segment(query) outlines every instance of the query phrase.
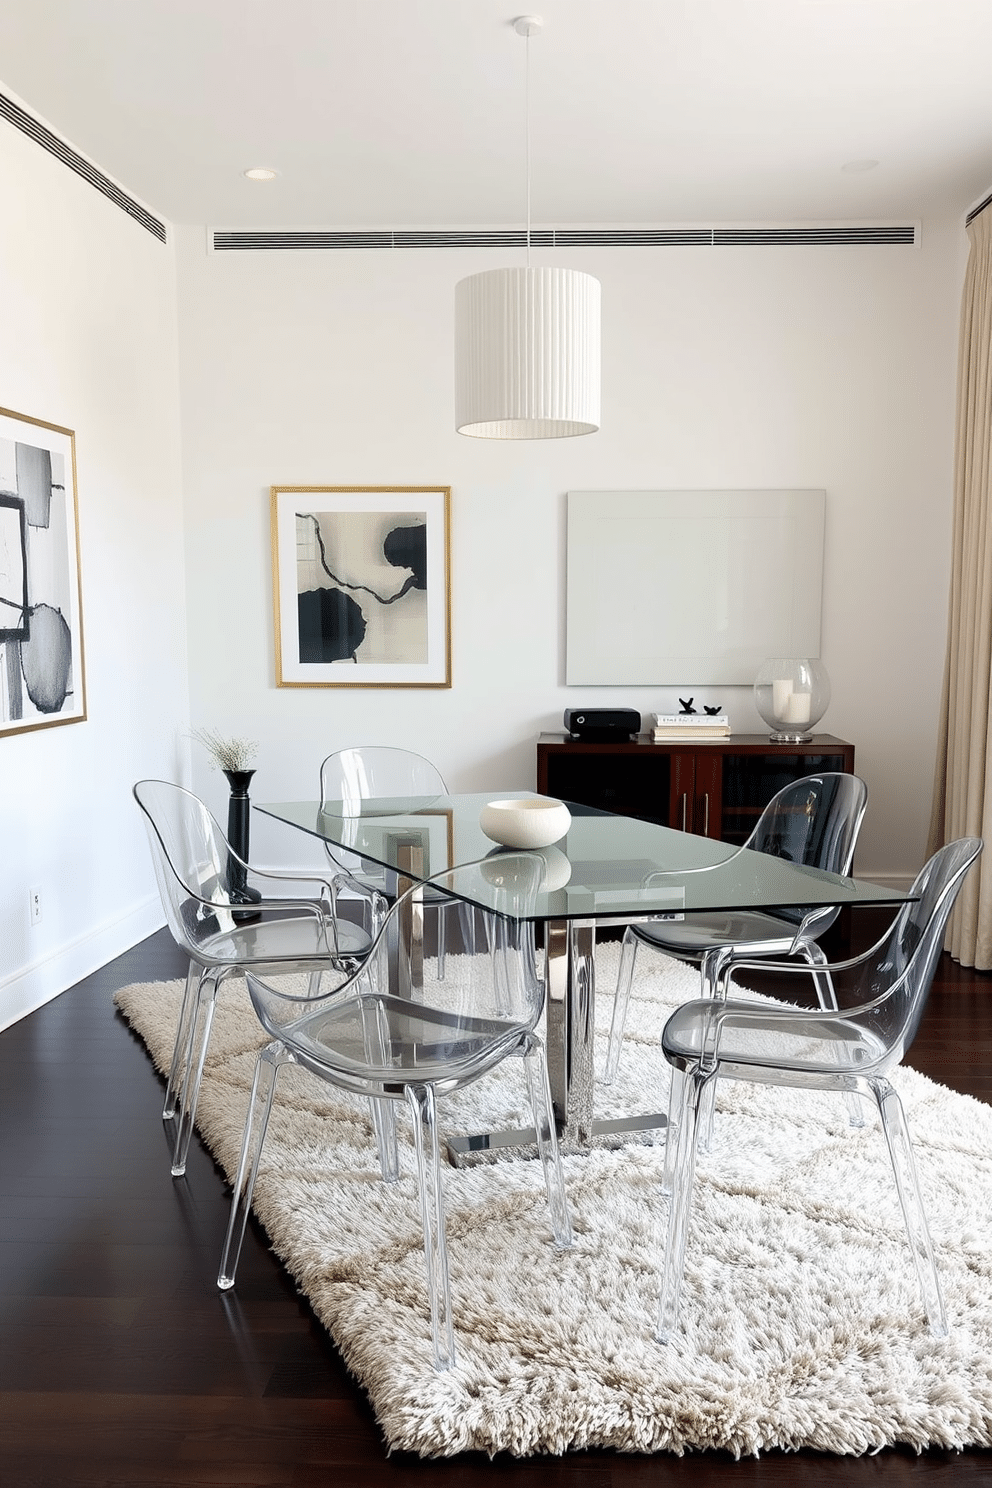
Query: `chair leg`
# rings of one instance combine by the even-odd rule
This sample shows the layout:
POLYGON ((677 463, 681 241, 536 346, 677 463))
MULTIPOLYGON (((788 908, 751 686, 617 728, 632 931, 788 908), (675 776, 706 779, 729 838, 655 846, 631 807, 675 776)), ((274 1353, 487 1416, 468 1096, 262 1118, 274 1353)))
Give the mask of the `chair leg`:
POLYGON ((399 1177, 399 1159, 397 1130, 393 1100, 387 1098, 369 1097, 369 1104, 382 1177, 384 1182, 388 1184, 395 1183, 399 1177))
MULTIPOLYGON (((383 1181, 388 1184, 395 1183, 399 1177, 399 1153, 394 1101, 388 1097, 369 1096, 369 1103, 376 1144, 383 1181)), ((361 999, 360 1010, 366 1059, 373 1067, 386 1068, 390 1061, 390 1036, 387 1016, 380 998, 361 999)))
POLYGON ((532 941, 530 937, 519 938, 513 934, 508 921, 501 916, 487 915, 484 920, 484 930, 486 953, 489 958, 493 987, 494 1008, 501 1015, 512 1014, 512 1000, 510 989, 515 977, 507 972, 507 962, 511 959, 515 963, 520 956, 526 957, 525 967, 536 980, 537 976, 532 941))
POLYGON ((670 1111, 676 1118, 676 1126, 666 1147, 665 1178, 670 1184, 667 1235, 664 1257, 660 1306, 656 1340, 664 1345, 670 1342, 676 1330, 690 1216, 695 1167, 700 1108, 708 1086, 715 1082, 715 1071, 704 1073, 697 1068, 687 1073, 674 1070, 670 1111), (671 1155, 672 1135, 675 1139, 676 1151, 671 1155))
POLYGON ((491 955, 493 983, 494 1007, 499 1014, 508 1017, 512 1015, 512 1000, 510 988, 513 984, 513 974, 507 968, 519 954, 518 947, 514 944, 511 926, 507 920, 500 918, 494 926, 493 947, 491 955))
POLYGON ((838 1003, 831 974, 827 969, 820 970, 816 968, 826 968, 828 964, 826 955, 817 943, 812 941, 800 946, 800 953, 810 966, 814 969, 812 974, 819 1005, 823 1010, 838 1012, 838 1003))
POLYGON ((171 1120, 175 1115, 181 1076, 187 1057, 191 1013, 195 1003, 197 985, 203 973, 200 967, 191 960, 189 964, 176 1035, 171 1066, 166 1088, 162 1120, 171 1120))
MULTIPOLYGON (((733 961, 733 955, 730 947, 716 947, 705 954, 700 964, 701 998, 719 998, 726 1002, 727 986, 723 974, 733 961)), ((703 1151, 708 1153, 712 1146, 715 1118, 715 1109, 718 1079, 714 1077, 709 1083, 704 1094, 700 1117, 701 1127, 700 1145, 703 1151)))
POLYGON ((573 1239, 567 1203, 547 1068, 543 1047, 538 1039, 532 1038, 524 1054, 524 1067, 539 1155, 542 1163, 555 1247, 563 1250, 572 1247, 573 1239))
MULTIPOLYGON (((821 947, 815 942, 810 942, 800 947, 800 953, 813 970, 812 975, 820 1008, 827 1011, 838 1012, 839 1008, 832 977, 827 967, 827 958, 821 947)), ((850 1125, 859 1128, 864 1128, 865 1120, 862 1097, 852 1091, 846 1091, 844 1097, 848 1110, 850 1125)), ((836 1051, 837 1060, 843 1059, 842 1051, 839 1046, 836 1051)))
POLYGON ((685 1096, 684 1085, 686 1077, 682 1071, 670 1066, 671 1078, 667 1113, 666 1136, 661 1191, 663 1196, 669 1196, 673 1193, 675 1169, 681 1119, 682 1106, 685 1096))
POLYGON ((445 972, 447 936, 446 907, 442 902, 436 908, 437 960, 437 973, 439 982, 444 979, 445 972))
POLYGON ((464 901, 458 901, 458 907, 459 931, 461 939, 462 952, 467 956, 474 956, 476 947, 476 930, 475 911, 473 906, 464 901))
POLYGON ((443 1193, 435 1094, 432 1086, 420 1084, 406 1087, 405 1093, 413 1114, 415 1144, 435 1366, 439 1372, 453 1366, 455 1357, 444 1219, 443 1193))
POLYGON ((605 1086, 614 1082, 618 1068, 636 959, 640 942, 631 926, 627 926, 624 933, 605 1068, 601 1081, 605 1086))
POLYGON ((184 1176, 212 1023, 218 986, 223 978, 224 972, 208 971, 200 979, 198 990, 190 1015, 190 1024, 171 1172, 173 1177, 184 1176))
POLYGON ((283 1063, 292 1062, 281 1043, 276 1040, 261 1051, 257 1059, 238 1168, 232 1194, 232 1206, 217 1281, 218 1288, 226 1291, 233 1287, 251 1204, 263 1144, 271 1111, 278 1073, 283 1063))
POLYGON ((917 1168, 902 1103, 895 1089, 884 1078, 876 1077, 869 1082, 878 1104, 922 1297, 931 1332, 939 1338, 948 1335, 948 1325, 936 1265, 932 1240, 921 1198, 917 1168))

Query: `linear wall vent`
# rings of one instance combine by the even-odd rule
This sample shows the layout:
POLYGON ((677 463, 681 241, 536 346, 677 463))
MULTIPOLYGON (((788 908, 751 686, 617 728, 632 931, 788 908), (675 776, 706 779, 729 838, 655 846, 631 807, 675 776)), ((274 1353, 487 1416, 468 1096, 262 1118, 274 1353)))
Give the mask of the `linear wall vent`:
POLYGON ((0 115, 20 131, 32 139, 105 196, 162 242, 168 241, 165 225, 50 130, 12 100, 0 93, 0 115))
MULTIPOLYGON (((854 225, 813 224, 787 227, 703 227, 631 229, 615 228, 531 229, 530 244, 538 249, 606 247, 763 246, 916 245, 916 224, 854 225)), ((294 251, 425 248, 524 248, 528 239, 524 229, 399 231, 395 230, 345 231, 305 230, 215 230, 210 234, 213 251, 294 251)))

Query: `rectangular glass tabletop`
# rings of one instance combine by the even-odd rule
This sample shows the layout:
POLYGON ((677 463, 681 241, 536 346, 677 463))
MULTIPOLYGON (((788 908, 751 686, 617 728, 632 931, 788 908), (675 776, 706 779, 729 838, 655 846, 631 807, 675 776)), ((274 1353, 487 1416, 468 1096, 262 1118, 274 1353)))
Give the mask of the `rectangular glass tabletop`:
MULTIPOLYGON (((822 905, 899 905, 907 897, 899 891, 818 870, 681 831, 567 802, 573 819, 566 835, 551 847, 539 850, 546 863, 545 888, 536 901, 532 917, 537 920, 614 919, 623 922, 657 913, 753 909, 769 910, 822 905)), ((498 856, 503 850, 483 834, 478 816, 494 795, 490 792, 414 798, 373 798, 345 802, 304 801, 261 805, 256 809, 387 868, 425 878, 454 866, 498 856)), ((496 908, 496 893, 484 904, 485 878, 478 880, 479 904, 496 908)), ((534 792, 506 792, 507 797, 526 797, 534 792)))

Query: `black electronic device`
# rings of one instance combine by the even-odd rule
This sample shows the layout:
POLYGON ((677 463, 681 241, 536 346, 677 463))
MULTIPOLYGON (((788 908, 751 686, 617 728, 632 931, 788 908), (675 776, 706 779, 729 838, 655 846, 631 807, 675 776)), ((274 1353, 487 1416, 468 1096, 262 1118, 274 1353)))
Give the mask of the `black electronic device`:
POLYGON ((641 730, 641 714, 635 710, 629 709, 574 708, 564 710, 564 727, 571 737, 588 742, 617 742, 631 738, 641 730))

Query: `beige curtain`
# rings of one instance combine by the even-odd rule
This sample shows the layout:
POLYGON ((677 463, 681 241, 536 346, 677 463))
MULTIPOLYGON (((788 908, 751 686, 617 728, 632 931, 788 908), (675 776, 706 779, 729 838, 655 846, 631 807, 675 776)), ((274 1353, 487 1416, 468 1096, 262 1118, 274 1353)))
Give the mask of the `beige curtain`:
POLYGON ((928 854, 944 843, 963 836, 983 836, 990 859, 966 877, 948 928, 945 946, 963 965, 992 970, 992 686, 989 681, 992 664, 992 397, 992 208, 987 207, 968 226, 970 249, 964 288, 960 327, 951 582, 948 635, 928 854))

